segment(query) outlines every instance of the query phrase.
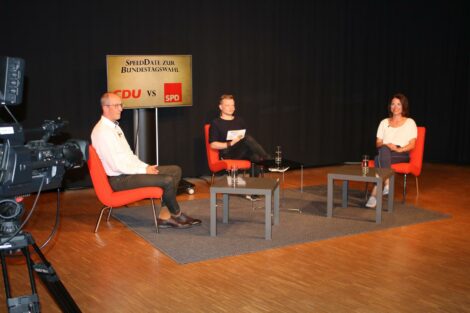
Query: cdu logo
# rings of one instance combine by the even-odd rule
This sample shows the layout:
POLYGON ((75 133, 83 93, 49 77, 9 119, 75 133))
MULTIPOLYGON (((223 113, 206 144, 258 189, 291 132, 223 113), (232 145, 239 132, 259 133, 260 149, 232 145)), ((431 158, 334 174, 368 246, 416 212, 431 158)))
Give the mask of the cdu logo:
POLYGON ((119 96, 123 99, 128 99, 132 98, 137 99, 141 97, 142 90, 140 89, 123 89, 121 90, 117 89, 119 90, 115 90, 112 92, 116 94, 119 96))
POLYGON ((182 96, 182 83, 164 83, 164 102, 166 103, 177 102, 181 102, 183 101, 182 96))

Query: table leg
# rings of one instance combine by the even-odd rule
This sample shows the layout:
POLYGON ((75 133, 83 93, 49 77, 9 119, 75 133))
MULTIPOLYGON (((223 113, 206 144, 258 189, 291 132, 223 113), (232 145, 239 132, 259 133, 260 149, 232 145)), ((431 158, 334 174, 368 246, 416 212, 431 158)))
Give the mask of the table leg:
POLYGON ((377 183, 377 195, 376 200, 377 198, 376 211, 376 223, 379 224, 381 223, 382 206, 383 190, 383 179, 381 178, 380 177, 377 183))
POLYGON ((394 191, 395 181, 394 183, 395 177, 393 173, 389 178, 389 186, 388 205, 388 212, 393 212, 394 202, 394 191))
POLYGON ((271 240, 272 229, 271 218, 271 209, 272 193, 270 192, 265 195, 265 239, 267 240, 271 240))
POLYGON ((349 181, 345 180, 344 182, 343 180, 342 191, 342 207, 345 208, 348 206, 348 185, 349 181))
POLYGON ((329 175, 328 174, 327 191, 327 217, 332 217, 333 209, 333 178, 329 175))
POLYGON ((210 194, 210 236, 216 236, 216 221, 217 213, 216 200, 216 196, 217 194, 215 192, 211 191, 210 194))
POLYGON ((229 215, 229 195, 227 194, 223 194, 223 223, 226 224, 228 223, 229 215))
POLYGON ((279 214, 279 201, 280 203, 279 196, 279 185, 275 188, 274 193, 274 224, 277 225, 278 225, 280 221, 279 214))

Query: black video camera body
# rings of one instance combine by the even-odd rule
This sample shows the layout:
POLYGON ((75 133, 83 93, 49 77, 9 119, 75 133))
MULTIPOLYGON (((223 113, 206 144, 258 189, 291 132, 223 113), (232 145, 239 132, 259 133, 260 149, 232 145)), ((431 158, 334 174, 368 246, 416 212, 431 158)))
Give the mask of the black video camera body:
MULTIPOLYGON (((44 133, 43 137, 39 140, 25 142, 24 132, 20 124, 0 124, 0 200, 22 196, 42 190, 56 189, 60 187, 66 170, 70 168, 74 168, 81 167, 87 159, 88 153, 88 143, 83 140, 67 140, 63 145, 56 145, 47 142, 51 136, 56 135, 59 130, 68 123, 59 119, 52 121, 48 120, 43 123, 41 129, 44 133)), ((0 222, 7 220, 16 218, 18 216, 11 216, 12 212, 5 212, 10 210, 0 204, 0 222)))

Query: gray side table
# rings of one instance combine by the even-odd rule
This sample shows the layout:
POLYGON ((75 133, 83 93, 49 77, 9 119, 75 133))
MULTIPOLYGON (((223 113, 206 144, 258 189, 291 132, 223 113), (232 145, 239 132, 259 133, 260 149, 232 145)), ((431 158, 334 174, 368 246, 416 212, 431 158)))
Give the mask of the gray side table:
POLYGON ((229 215, 229 195, 233 194, 244 195, 259 195, 265 197, 265 240, 271 240, 272 236, 272 232, 271 203, 274 202, 273 212, 275 225, 279 225, 279 180, 277 180, 266 178, 253 178, 250 177, 241 179, 246 183, 242 184, 232 185, 227 178, 221 179, 215 182, 210 188, 210 236, 216 236, 216 226, 217 214, 216 197, 218 193, 223 194, 223 223, 228 223, 229 215))
POLYGON ((343 208, 347 207, 348 201, 348 185, 349 181, 370 182, 377 185, 376 223, 381 224, 383 182, 388 178, 390 179, 388 202, 387 208, 389 213, 393 211, 394 195, 394 172, 392 169, 376 168, 370 168, 367 175, 362 175, 362 171, 360 166, 355 166, 353 167, 342 167, 335 169, 327 175, 328 179, 327 194, 327 217, 332 217, 333 211, 333 184, 334 180, 343 180, 342 193, 342 206, 343 208))

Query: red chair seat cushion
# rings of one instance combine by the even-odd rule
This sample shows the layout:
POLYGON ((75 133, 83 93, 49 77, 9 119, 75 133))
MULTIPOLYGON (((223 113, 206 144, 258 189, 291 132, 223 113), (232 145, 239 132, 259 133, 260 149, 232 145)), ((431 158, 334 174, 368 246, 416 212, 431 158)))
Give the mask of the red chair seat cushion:
POLYGON ((113 192, 107 196, 102 198, 98 197, 103 204, 110 207, 118 207, 122 206, 138 201, 146 199, 159 199, 162 197, 163 191, 160 187, 142 187, 140 188, 113 192))
POLYGON ((235 160, 229 159, 227 160, 220 160, 211 164, 210 168, 212 172, 216 172, 229 169, 233 167, 237 167, 239 169, 249 169, 251 166, 251 162, 246 160, 235 160))
MULTIPOLYGON (((397 164, 392 164, 391 166, 394 171, 403 174, 407 174, 412 173, 412 169, 414 167, 409 163, 395 163, 397 164)), ((369 167, 373 168, 375 167, 375 163, 373 160, 369 160, 369 167)))

